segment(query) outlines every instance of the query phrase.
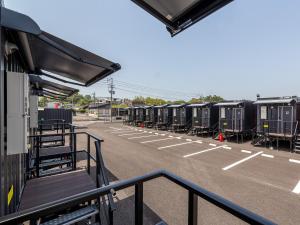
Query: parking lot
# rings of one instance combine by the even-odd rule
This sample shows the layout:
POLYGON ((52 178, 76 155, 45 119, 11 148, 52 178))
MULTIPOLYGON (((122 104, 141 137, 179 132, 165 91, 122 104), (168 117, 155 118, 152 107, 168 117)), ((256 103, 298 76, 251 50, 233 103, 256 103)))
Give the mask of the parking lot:
MULTIPOLYGON (((89 122, 88 127, 90 131, 104 139, 103 152, 106 165, 116 179, 124 179, 143 174, 158 169, 165 169, 185 178, 252 211, 281 224, 300 224, 300 155, 293 153, 262 148, 254 147, 248 143, 240 144, 216 141, 210 138, 205 138, 150 129, 127 126, 120 123, 113 123, 89 122)), ((153 181, 149 188, 145 187, 145 203, 155 212, 170 224, 185 224, 184 218, 187 210, 182 206, 186 206, 186 195, 160 180, 156 185, 153 181)), ((200 203, 199 217, 201 224, 228 224, 230 220, 233 225, 238 223, 235 219, 224 221, 224 213, 219 209, 213 208, 200 203), (207 214, 214 213, 209 221, 201 221, 203 213, 207 214)), ((129 191, 124 194, 131 195, 133 191, 129 191)))

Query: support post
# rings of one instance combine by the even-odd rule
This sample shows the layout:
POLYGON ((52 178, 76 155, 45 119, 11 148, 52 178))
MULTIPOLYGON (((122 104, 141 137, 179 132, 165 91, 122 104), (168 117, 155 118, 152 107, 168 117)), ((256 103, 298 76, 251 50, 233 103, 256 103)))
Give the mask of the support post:
POLYGON ((135 185, 135 225, 143 225, 143 184, 144 183, 140 182, 139 183, 135 185))
POLYGON ((197 225, 198 217, 198 199, 197 195, 196 195, 191 191, 189 191, 188 198, 188 225, 197 225))
POLYGON ((88 164, 87 167, 88 174, 90 174, 90 153, 91 155, 90 150, 90 135, 87 135, 87 153, 88 151, 87 164, 88 164))

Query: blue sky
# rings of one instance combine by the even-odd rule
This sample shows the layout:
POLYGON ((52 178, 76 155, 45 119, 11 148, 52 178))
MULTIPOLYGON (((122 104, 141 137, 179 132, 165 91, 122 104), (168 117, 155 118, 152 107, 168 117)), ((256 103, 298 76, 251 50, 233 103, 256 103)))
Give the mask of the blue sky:
MULTIPOLYGON (((129 0, 53 0, 49 1, 29 0, 6 0, 4 6, 31 16, 39 25, 42 29, 57 36, 122 65, 122 70, 112 76, 116 81, 116 97, 131 97, 142 94, 165 97, 171 99, 186 99, 191 96, 215 94, 220 95, 227 99, 255 99, 257 92, 264 96, 277 96, 300 95, 300 16, 299 11, 300 1, 290 0, 250 0, 237 0, 173 38, 171 38, 164 25, 138 7, 129 0)), ((108 96, 107 86, 104 81, 87 88, 80 88, 84 94, 89 94, 95 91, 97 96, 108 96)))

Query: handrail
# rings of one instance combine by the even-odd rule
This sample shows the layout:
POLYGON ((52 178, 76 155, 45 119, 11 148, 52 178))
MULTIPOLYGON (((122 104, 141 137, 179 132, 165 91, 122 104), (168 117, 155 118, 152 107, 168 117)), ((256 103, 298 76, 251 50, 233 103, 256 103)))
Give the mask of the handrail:
POLYGON ((197 185, 178 176, 164 170, 158 170, 141 176, 117 182, 113 184, 92 190, 42 205, 16 213, 5 216, 0 219, 0 224, 3 225, 17 224, 33 219, 37 219, 44 216, 75 206, 84 202, 88 202, 108 194, 113 190, 117 191, 134 186, 135 186, 135 196, 136 200, 135 209, 135 225, 143 225, 143 183, 161 177, 163 177, 169 180, 185 189, 189 191, 188 212, 188 225, 197 224, 197 207, 198 201, 194 201, 199 197, 226 211, 236 217, 250 224, 271 225, 275 225, 275 223, 256 214, 246 209, 241 207, 236 204, 202 188, 197 185))

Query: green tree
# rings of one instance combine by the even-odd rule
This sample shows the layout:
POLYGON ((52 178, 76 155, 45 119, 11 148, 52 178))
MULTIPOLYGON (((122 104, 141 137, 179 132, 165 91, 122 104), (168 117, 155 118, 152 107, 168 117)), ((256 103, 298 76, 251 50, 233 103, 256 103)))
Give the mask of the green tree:
POLYGON ((145 105, 145 98, 141 96, 136 96, 132 101, 132 105, 145 105))
POLYGON ((166 104, 166 101, 162 99, 156 98, 147 97, 145 100, 145 104, 148 105, 161 105, 166 104))

